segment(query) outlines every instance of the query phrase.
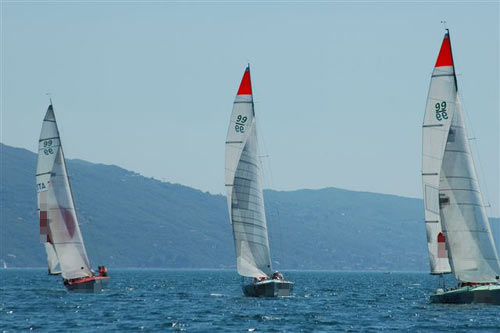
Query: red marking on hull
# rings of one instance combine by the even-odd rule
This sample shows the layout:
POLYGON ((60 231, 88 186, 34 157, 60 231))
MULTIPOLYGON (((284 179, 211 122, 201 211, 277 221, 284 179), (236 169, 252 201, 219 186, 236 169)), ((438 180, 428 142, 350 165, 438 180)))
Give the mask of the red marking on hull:
POLYGON ((250 76, 250 72, 249 68, 247 68, 243 76, 237 95, 251 95, 252 93, 251 81, 250 76))
POLYGON ((82 278, 72 282, 70 282, 70 284, 74 284, 83 283, 96 280, 108 280, 109 278, 110 277, 94 276, 96 277, 92 277, 82 278))
POLYGON ((69 291, 82 292, 97 292, 101 291, 104 286, 108 284, 109 277, 95 276, 90 277, 86 277, 78 279, 68 280, 64 280, 63 282, 66 287, 69 291))
POLYGON ((452 57, 450 40, 448 36, 449 35, 445 35, 436 63, 435 67, 449 66, 453 66, 453 61, 452 57))

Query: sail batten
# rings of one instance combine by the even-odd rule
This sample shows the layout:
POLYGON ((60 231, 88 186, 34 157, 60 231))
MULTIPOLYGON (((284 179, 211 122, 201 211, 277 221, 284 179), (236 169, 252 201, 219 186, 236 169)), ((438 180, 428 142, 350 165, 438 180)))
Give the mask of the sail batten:
POLYGON ((53 267, 56 258, 59 264, 63 278, 72 279, 91 276, 92 274, 77 219, 62 147, 52 105, 50 105, 44 119, 40 136, 36 175, 38 198, 38 206, 40 218, 40 226, 41 240, 45 245, 48 258, 49 271, 53 267))
POLYGON ((267 226, 261 180, 261 174, 257 144, 257 136, 255 123, 253 99, 249 68, 246 68, 244 75, 235 99, 226 140, 226 165, 225 170, 226 176, 225 180, 229 215, 232 226, 236 253, 238 273, 243 276, 252 277, 259 277, 270 276, 272 272, 267 226))

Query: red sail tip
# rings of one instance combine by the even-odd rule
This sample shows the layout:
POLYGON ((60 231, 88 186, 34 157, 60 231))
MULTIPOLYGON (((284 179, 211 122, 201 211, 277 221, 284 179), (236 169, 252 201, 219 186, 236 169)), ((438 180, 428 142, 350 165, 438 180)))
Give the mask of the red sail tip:
POLYGON ((237 95, 250 95, 252 94, 252 90, 250 76, 250 72, 249 68, 247 68, 243 76, 237 95))
POLYGON ((448 34, 446 34, 443 41, 436 63, 435 67, 449 66, 453 66, 453 62, 451 50, 450 40, 448 34))

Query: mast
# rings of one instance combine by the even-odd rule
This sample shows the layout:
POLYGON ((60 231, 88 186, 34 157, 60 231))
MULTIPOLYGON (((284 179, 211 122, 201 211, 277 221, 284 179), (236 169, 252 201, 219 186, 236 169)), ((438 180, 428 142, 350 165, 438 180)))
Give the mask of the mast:
POLYGON ((453 59, 453 53, 451 45, 451 38, 450 34, 449 29, 446 28, 446 35, 444 36, 447 36, 449 41, 449 50, 452 61, 453 70, 453 74, 455 86, 457 91, 458 91, 458 84, 455 67, 453 59))
POLYGON ((228 129, 226 143, 226 152, 225 173, 227 198, 229 215, 232 226, 237 260, 237 270, 240 275, 250 277, 259 277, 270 276, 272 272, 266 219, 264 205, 260 165, 258 155, 255 116, 249 65, 245 71, 235 99, 228 129))

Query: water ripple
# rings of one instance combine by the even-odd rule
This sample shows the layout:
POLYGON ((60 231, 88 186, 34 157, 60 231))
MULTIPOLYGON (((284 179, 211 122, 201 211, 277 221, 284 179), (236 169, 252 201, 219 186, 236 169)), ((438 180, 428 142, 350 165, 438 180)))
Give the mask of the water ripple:
POLYGON ((1 284, 0 293, 0 317, 1 331, 31 330, 60 332, 77 331, 189 331, 210 332, 214 331, 277 332, 309 332, 313 331, 374 332, 384 331, 409 332, 443 331, 448 332, 489 332, 500 331, 500 307, 487 305, 441 305, 429 304, 428 296, 436 287, 437 281, 427 274, 419 273, 394 273, 288 272, 287 276, 295 282, 295 296, 278 299, 257 299, 243 297, 238 276, 232 271, 121 270, 112 270, 112 282, 109 289, 99 294, 75 294, 66 292, 59 278, 45 276, 45 270, 8 270, 0 271, 1 284))

